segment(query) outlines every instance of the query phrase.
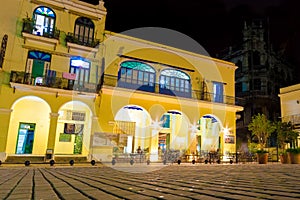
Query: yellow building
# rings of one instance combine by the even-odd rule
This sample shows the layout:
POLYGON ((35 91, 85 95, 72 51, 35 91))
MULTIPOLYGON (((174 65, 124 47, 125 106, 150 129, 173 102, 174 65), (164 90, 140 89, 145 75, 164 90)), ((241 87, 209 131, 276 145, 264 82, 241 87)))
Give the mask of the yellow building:
POLYGON ((188 154, 206 152, 219 150, 224 155, 235 151, 236 144, 235 129, 236 112, 243 109, 237 105, 234 95, 234 75, 236 66, 231 63, 145 40, 105 31, 106 10, 103 1, 99 1, 99 5, 93 5, 76 0, 36 0, 32 1, 17 0, 8 3, 6 7, 1 7, 0 18, 3 27, 0 31, 2 41, 0 67, 0 160, 8 162, 25 159, 34 159, 43 161, 53 159, 58 161, 67 157, 92 160, 111 161, 114 154, 136 153, 139 148, 149 153, 152 161, 159 161, 161 152, 173 150, 188 154))
MULTIPOLYGON (((293 126, 296 131, 300 132, 300 84, 294 84, 296 85, 287 86, 289 87, 280 88, 280 92, 279 97, 280 97, 281 115, 281 120, 284 122, 290 122, 294 125, 293 126)), ((300 142, 300 135, 296 141, 296 145, 299 146, 300 142)))

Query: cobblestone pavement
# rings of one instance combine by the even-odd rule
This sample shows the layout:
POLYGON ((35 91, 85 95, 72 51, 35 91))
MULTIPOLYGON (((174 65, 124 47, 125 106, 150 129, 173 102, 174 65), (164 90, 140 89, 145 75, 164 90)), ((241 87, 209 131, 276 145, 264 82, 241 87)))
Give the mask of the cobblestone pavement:
POLYGON ((266 164, 268 165, 250 164, 227 164, 223 165, 211 164, 198 164, 194 165, 190 164, 172 165, 162 167, 157 164, 143 165, 143 164, 116 166, 113 168, 98 164, 93 166, 87 165, 61 166, 56 165, 52 166, 41 165, 19 166, 0 166, 0 199, 87 199, 99 199, 103 200, 118 199, 138 200, 153 199, 170 199, 174 200, 193 199, 276 199, 300 199, 300 165, 266 164))

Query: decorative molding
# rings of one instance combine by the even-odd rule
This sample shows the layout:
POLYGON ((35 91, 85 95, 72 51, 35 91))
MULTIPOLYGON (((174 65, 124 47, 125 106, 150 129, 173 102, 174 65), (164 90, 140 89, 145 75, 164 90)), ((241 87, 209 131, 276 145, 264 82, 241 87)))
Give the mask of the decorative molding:
POLYGON ((67 90, 55 88, 45 87, 41 86, 29 85, 17 83, 10 82, 10 86, 16 90, 26 91, 35 92, 39 94, 43 93, 46 94, 53 95, 56 97, 62 96, 82 98, 94 99, 97 95, 96 93, 92 93, 82 92, 74 90, 67 90))
POLYGON ((80 45, 73 43, 67 42, 68 52, 69 53, 71 52, 69 51, 81 52, 83 51, 85 53, 93 53, 94 55, 94 59, 96 56, 97 51, 98 53, 99 48, 94 48, 81 45, 80 45))
POLYGON ((107 13, 106 9, 104 6, 104 2, 99 2, 99 5, 93 5, 82 1, 76 0, 31 0, 32 3, 40 4, 44 5, 48 5, 57 9, 62 10, 69 11, 67 12, 77 14, 81 16, 83 16, 84 15, 91 18, 96 19, 102 19, 107 13))
POLYGON ((9 114, 13 111, 13 109, 1 108, 0 109, 0 113, 9 114))
POLYGON ((46 44, 54 47, 52 48, 55 50, 57 45, 59 42, 59 40, 36 35, 24 32, 22 32, 22 36, 24 37, 24 43, 25 45, 27 41, 32 41, 36 43, 41 43, 46 44))

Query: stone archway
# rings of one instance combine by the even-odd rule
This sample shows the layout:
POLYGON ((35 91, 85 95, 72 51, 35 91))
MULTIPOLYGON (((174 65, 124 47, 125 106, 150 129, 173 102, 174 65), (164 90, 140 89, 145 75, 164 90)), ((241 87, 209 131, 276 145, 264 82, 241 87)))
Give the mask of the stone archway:
POLYGON ((8 154, 24 154, 41 155, 45 155, 47 147, 48 137, 50 122, 49 114, 51 113, 51 109, 48 103, 43 99, 39 97, 33 96, 25 96, 15 101, 11 109, 14 111, 12 111, 9 125, 7 149, 8 154))
POLYGON ((89 154, 91 134, 92 116, 92 112, 90 108, 85 103, 78 101, 70 101, 61 106, 58 112, 59 114, 56 131, 55 145, 54 152, 55 154, 72 155, 81 155, 85 156, 89 154))
POLYGON ((139 106, 135 105, 126 105, 119 110, 116 114, 114 120, 115 120, 113 132, 116 137, 113 142, 114 147, 114 153, 118 152, 119 153, 131 153, 136 152, 139 147, 144 151, 149 151, 151 148, 151 132, 150 128, 151 122, 151 118, 148 112, 143 108, 139 106))

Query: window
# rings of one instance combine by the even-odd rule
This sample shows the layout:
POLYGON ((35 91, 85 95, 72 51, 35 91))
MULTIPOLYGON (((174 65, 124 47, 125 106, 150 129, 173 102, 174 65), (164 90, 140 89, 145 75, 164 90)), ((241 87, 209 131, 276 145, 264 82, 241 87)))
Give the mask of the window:
POLYGON ((131 60, 129 61, 125 61, 121 63, 121 67, 118 74, 118 86, 128 88, 146 91, 153 92, 154 92, 155 88, 155 70, 149 65, 145 63, 137 61, 131 60))
POLYGON ((70 73, 76 74, 76 76, 75 80, 70 80, 70 83, 76 86, 80 86, 83 87, 85 83, 87 83, 89 82, 90 70, 90 65, 91 65, 89 61, 83 58, 79 57, 72 57, 70 63, 70 73))
POLYGON ((35 22, 35 29, 33 30, 33 34, 39 35, 42 36, 53 36, 54 34, 55 16, 55 14, 53 10, 47 7, 45 7, 41 6, 41 7, 36 8, 33 13, 35 22))
POLYGON ((0 49, 0 67, 1 69, 4 61, 4 60, 6 49, 8 39, 8 35, 6 33, 3 37, 0 49))
POLYGON ((49 69, 50 67, 51 56, 50 54, 38 51, 29 51, 28 56, 26 68, 25 70, 26 74, 25 82, 32 84, 38 85, 42 85, 44 80, 45 75, 49 69))
POLYGON ((261 90, 261 80, 259 79, 254 79, 254 85, 253 89, 256 90, 261 90))
POLYGON ((253 54, 253 65, 260 65, 260 55, 258 51, 254 51, 253 54))
POLYGON ((90 46, 90 44, 92 44, 94 36, 94 26, 93 22, 89 19, 84 17, 80 17, 75 21, 74 35, 76 39, 79 43, 80 44, 90 46))
POLYGON ((166 69, 161 72, 159 84, 160 86, 160 93, 163 94, 173 95, 186 97, 190 97, 191 95, 190 77, 185 73, 181 71, 177 70, 170 69, 166 69))
POLYGON ((213 82, 213 92, 214 102, 218 102, 223 103, 224 96, 222 95, 224 95, 223 92, 224 88, 223 87, 223 83, 221 82, 213 82))
POLYGON ((161 118, 160 120, 162 123, 161 127, 166 128, 170 128, 170 115, 168 114, 164 114, 161 118))
POLYGON ((240 73, 243 72, 243 65, 241 60, 238 60, 236 64, 237 68, 238 67, 236 71, 236 73, 240 73))

